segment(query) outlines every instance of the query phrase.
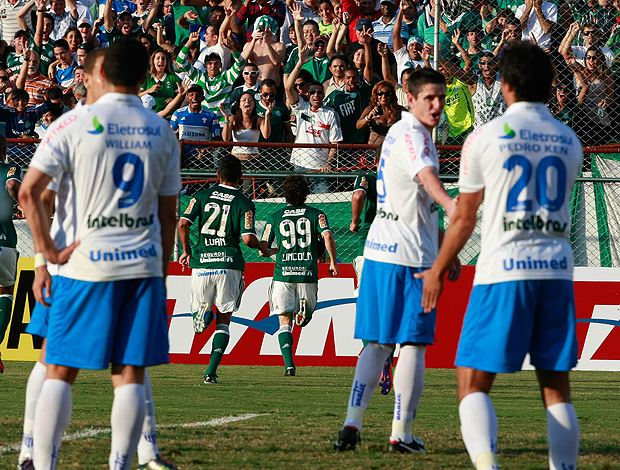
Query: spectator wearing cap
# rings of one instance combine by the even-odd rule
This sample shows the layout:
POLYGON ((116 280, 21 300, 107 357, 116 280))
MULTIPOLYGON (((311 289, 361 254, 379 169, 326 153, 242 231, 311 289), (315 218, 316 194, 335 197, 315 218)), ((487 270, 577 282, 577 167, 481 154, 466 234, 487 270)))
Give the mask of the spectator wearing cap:
POLYGON ((24 55, 24 61, 19 74, 14 76, 15 78, 14 84, 16 88, 23 89, 27 91, 29 95, 29 99, 28 106, 32 106, 40 104, 45 101, 45 92, 54 86, 52 81, 44 75, 40 73, 39 62, 39 56, 35 51, 27 50, 24 55))
POLYGON ((64 89, 71 87, 74 82, 74 73, 77 63, 70 52, 67 40, 61 39, 54 43, 54 53, 56 58, 56 62, 52 63, 49 68, 48 76, 53 78, 54 82, 64 89))
POLYGON ((206 57, 214 53, 218 55, 222 62, 222 69, 227 70, 230 66, 232 62, 232 56, 230 50, 222 46, 220 39, 220 26, 216 25, 209 25, 211 26, 201 28, 200 41, 200 54, 197 60, 196 66, 204 69, 204 61, 206 57))
POLYGON ((53 0, 51 4, 50 14, 54 20, 54 29, 50 35, 51 41, 56 41, 63 38, 65 33, 68 28, 77 26, 78 15, 77 6, 74 0, 53 0), (66 11, 66 6, 70 7, 68 11, 66 11))
POLYGON ((20 24, 17 17, 18 13, 28 2, 27 0, 6 0, 2 2, 2 15, 0 15, 0 24, 2 33, 1 38, 8 43, 13 40, 16 32, 21 29, 24 30, 32 29, 31 19, 29 15, 24 18, 26 22, 26 26, 20 24))
POLYGON ((614 52, 600 44, 600 32, 596 24, 589 22, 580 27, 578 22, 573 22, 569 28, 558 50, 563 57, 573 56, 580 65, 584 66, 584 60, 587 49, 593 46, 598 46, 605 57, 607 66, 611 67, 613 60, 615 56, 614 52), (584 42, 584 46, 573 45, 580 28, 584 42))
POLYGON ((18 12, 18 19, 21 29, 28 30, 31 37, 32 49, 39 54, 40 70, 46 76, 50 65, 55 59, 53 48, 53 42, 50 38, 55 26, 55 21, 51 14, 45 11, 46 0, 34 0, 34 3, 29 2, 18 12), (31 16, 30 12, 34 5, 36 5, 36 28, 33 34, 27 25, 27 19, 31 16))
POLYGON ((376 4, 375 0, 342 0, 341 4, 344 12, 347 12, 350 16, 350 20, 348 24, 349 30, 349 37, 352 42, 356 42, 358 38, 357 31, 361 31, 361 28, 357 28, 358 21, 361 19, 365 19, 369 20, 368 23, 362 23, 367 25, 366 28, 371 28, 373 21, 378 20, 381 15, 380 11, 376 9, 376 4))
MULTIPOLYGON (((397 66, 397 72, 396 77, 399 77, 399 84, 403 72, 407 68, 411 68, 415 69, 424 67, 424 62, 421 56, 423 48, 423 42, 418 36, 410 36, 405 44, 402 35, 398 33, 404 18, 404 9, 402 5, 408 1, 404 0, 401 4, 401 9, 396 15, 395 26, 393 33, 394 56, 397 66)), ((386 80, 385 74, 382 74, 386 80)))
POLYGON ((133 21, 132 14, 125 10, 118 14, 118 27, 114 22, 112 11, 113 2, 108 0, 104 8, 104 27, 108 42, 110 44, 119 39, 126 38, 136 38, 141 32, 148 33, 156 17, 161 0, 154 0, 152 8, 147 17, 139 28, 133 30, 133 21))
POLYGON ((253 92, 255 100, 258 101, 261 99, 260 88, 261 83, 258 78, 259 76, 258 67, 255 63, 247 62, 242 69, 242 76, 244 84, 234 89, 231 94, 230 100, 232 104, 236 103, 241 94, 245 92, 253 92))
MULTIPOLYGON (((205 98, 204 90, 200 85, 194 84, 187 89, 186 97, 188 105, 179 109, 174 112, 170 121, 171 126, 178 136, 179 140, 184 140, 205 142, 222 140, 221 128, 218 121, 217 115, 202 104, 205 98)), ((198 157, 201 161, 205 156, 206 150, 204 147, 200 147, 184 145, 185 156, 198 153, 198 157)))
MULTIPOLYGON (((286 48, 283 42, 277 42, 278 25, 274 19, 268 16, 264 15, 256 19, 253 35, 256 39, 253 49, 249 56, 248 60, 258 66, 259 74, 258 78, 262 81, 268 78, 272 79, 279 86, 281 82, 280 71, 282 63, 286 54, 286 48)), ((250 43, 246 43, 244 50, 250 47, 250 43)))
MULTIPOLYGON (((257 39, 254 37, 247 48, 240 54, 234 49, 231 39, 226 37, 221 32, 220 39, 224 46, 231 50, 234 61, 230 69, 221 71, 221 59, 216 53, 207 57, 205 63, 206 73, 201 72, 188 62, 187 58, 189 51, 198 40, 199 32, 191 32, 187 41, 177 56, 176 63, 179 70, 185 73, 192 83, 196 83, 202 87, 205 94, 205 106, 210 110, 218 115, 219 119, 223 122, 224 118, 219 108, 222 103, 228 105, 234 82, 238 77, 246 61, 251 54, 257 39)), ((231 19, 228 15, 221 30, 225 32, 226 24, 231 19)))
POLYGON ((150 56, 150 68, 145 82, 142 86, 139 95, 141 97, 148 94, 154 97, 155 101, 155 112, 160 113, 166 106, 177 94, 181 81, 172 71, 169 56, 164 50, 159 49, 150 56))
POLYGON ((15 51, 8 54, 6 61, 7 70, 8 70, 10 74, 18 74, 21 68, 21 66, 24 60, 24 52, 29 48, 29 34, 23 30, 17 30, 13 39, 13 44, 15 51))
POLYGON ((522 29, 522 40, 532 40, 533 37, 541 49, 549 49, 551 45, 551 40, 552 30, 557 22, 557 15, 558 9, 555 4, 542 0, 525 0, 525 3, 518 8, 515 14, 516 18, 520 20, 522 29))
POLYGON ((93 27, 92 23, 87 20, 83 20, 78 23, 78 30, 82 37, 82 45, 88 45, 90 48, 90 50, 97 48, 101 45, 99 39, 93 35, 93 27))
POLYGON ((380 7, 381 17, 372 23, 373 35, 374 38, 388 45, 389 50, 394 50, 394 45, 393 32, 397 30, 404 42, 407 40, 409 36, 408 30, 403 27, 402 20, 398 31, 395 27, 396 16, 395 18, 396 6, 394 0, 381 0, 380 7))
MULTIPOLYGON (((356 29, 359 33, 364 31, 371 36, 369 44, 371 53, 373 75, 379 79, 384 76, 383 75, 381 64, 381 57, 378 51, 378 45, 382 43, 373 37, 372 36, 373 32, 374 32, 371 21, 367 18, 360 18, 357 22, 356 29)), ((345 54, 351 63, 352 61, 353 55, 360 49, 364 48, 364 35, 360 34, 357 34, 357 40, 346 46, 345 54)), ((388 59, 392 75, 396 74, 396 61, 393 52, 388 50, 388 59)))
POLYGON ((247 23, 246 31, 247 37, 247 41, 251 41, 256 24, 256 22, 260 17, 265 16, 272 18, 279 27, 271 32, 277 33, 277 30, 283 26, 286 14, 286 6, 281 0, 245 0, 242 6, 236 14, 235 22, 239 26, 247 23))

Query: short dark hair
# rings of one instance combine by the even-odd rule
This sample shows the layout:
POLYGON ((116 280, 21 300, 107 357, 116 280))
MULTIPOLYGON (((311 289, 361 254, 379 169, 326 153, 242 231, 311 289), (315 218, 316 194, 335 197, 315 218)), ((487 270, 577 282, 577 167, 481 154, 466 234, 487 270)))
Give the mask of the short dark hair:
POLYGON ((554 76, 554 69, 550 58, 540 47, 529 42, 513 41, 504 53, 500 62, 500 72, 502 80, 509 85, 515 92, 517 99, 521 101, 546 102, 549 97, 554 76))
POLYGON ((226 182, 235 183, 239 181, 242 175, 242 168, 240 160, 233 156, 229 154, 223 157, 220 161, 218 167, 218 171, 220 175, 221 181, 226 182))
POLYGON ((305 69, 301 69, 297 78, 297 79, 301 79, 300 78, 306 81, 306 82, 310 82, 314 80, 314 78, 311 73, 311 72, 305 69))
POLYGON ((205 62, 205 64, 211 61, 216 60, 220 62, 221 65, 222 61, 222 60, 219 54, 218 54, 214 52, 209 54, 205 57, 204 64, 205 62))
POLYGON ((53 47, 56 48, 63 48, 68 51, 70 49, 68 43, 65 39, 60 39, 56 41, 55 42, 53 47))
POLYGON ((55 103, 47 103, 47 108, 48 112, 52 113, 52 115, 56 118, 62 115, 63 113, 63 107, 61 104, 55 103))
POLYGON ((264 86, 271 88, 277 88, 277 86, 274 80, 269 78, 266 79, 261 82, 261 88, 264 86))
POLYGON ((258 65, 254 63, 250 62, 246 62, 242 69, 245 69, 247 67, 252 67, 258 70, 258 65))
POLYGON ((303 26, 312 25, 316 31, 320 32, 320 30, 319 26, 317 22, 311 19, 309 19, 303 23, 303 26))
POLYGON ((100 56, 104 56, 106 53, 106 49, 100 48, 88 52, 84 60, 84 65, 83 65, 85 73, 92 74, 94 70, 95 64, 97 60, 100 56))
MULTIPOLYGON (((335 55, 330 61, 330 66, 335 60, 339 60, 345 63, 345 67, 347 63, 345 56, 343 55, 335 55)), ((324 0, 324 1, 320 3, 331 3, 327 0, 324 0)))
POLYGON ((27 91, 23 89, 19 89, 17 88, 11 92, 10 96, 10 100, 13 101, 20 100, 24 100, 29 101, 29 95, 27 91))
POLYGON ((445 77, 439 72, 429 68, 422 68, 417 70, 408 77, 408 90, 412 95, 416 97, 425 84, 431 84, 446 85, 445 77))
POLYGON ((18 39, 16 38, 23 37, 29 39, 30 37, 27 31, 23 30, 19 30, 14 34, 14 38, 12 39, 18 39))
POLYGON ((307 179, 302 175, 288 175, 283 182, 282 187, 285 199, 287 203, 293 206, 300 206, 304 204, 309 192, 309 185, 307 179))
POLYGON ((186 93, 186 94, 193 93, 200 93, 203 97, 205 96, 205 92, 201 85, 196 84, 194 84, 190 86, 186 93))
POLYGON ((104 71, 106 76, 106 80, 112 85, 132 88, 142 83, 146 75, 149 64, 149 56, 143 45, 138 41, 134 39, 123 39, 113 42, 111 46, 107 48, 104 63, 104 71))
POLYGON ((311 80, 308 85, 308 89, 313 86, 317 86, 323 89, 323 84, 316 80, 311 80))
POLYGON ((53 87, 47 90, 48 101, 49 100, 53 100, 62 99, 63 97, 63 92, 61 88, 59 87, 53 87))
POLYGON ((45 13, 43 17, 46 19, 50 20, 52 24, 52 30, 55 26, 55 21, 54 17, 50 14, 49 13, 45 13))
POLYGON ((350 65, 346 67, 344 71, 346 73, 347 71, 352 72, 356 72, 354 73, 359 74, 359 70, 354 66, 350 65))
POLYGON ((409 75, 415 72, 415 69, 411 67, 406 67, 401 73, 401 82, 403 81, 405 74, 409 75))
POLYGON ((512 26, 516 26, 520 29, 522 30, 522 26, 521 25, 520 20, 513 16, 514 17, 508 17, 505 23, 505 26, 512 25, 512 26))

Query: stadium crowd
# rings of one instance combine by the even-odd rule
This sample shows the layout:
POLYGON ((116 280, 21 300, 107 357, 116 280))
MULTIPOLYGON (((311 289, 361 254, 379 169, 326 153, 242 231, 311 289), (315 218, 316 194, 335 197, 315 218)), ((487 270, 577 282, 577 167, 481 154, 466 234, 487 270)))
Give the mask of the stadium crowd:
MULTIPOLYGON (((205 141, 223 140, 247 144, 208 151, 201 146, 186 146, 183 167, 215 169, 220 158, 229 150, 249 169, 290 172, 296 170, 325 171, 358 165, 358 157, 337 157, 336 149, 323 148, 265 151, 249 144, 256 142, 285 142, 303 144, 347 143, 379 145, 406 108, 407 77, 418 67, 433 67, 435 59, 448 84, 445 112, 439 127, 439 143, 461 145, 469 133, 505 111, 506 106, 500 90, 498 63, 507 45, 516 38, 535 42, 551 56, 556 72, 554 93, 548 104, 553 114, 573 128, 586 146, 618 142, 615 88, 620 76, 620 1, 602 0, 526 0, 442 0, 440 6, 440 57, 433 57, 435 1, 389 0, 256 0, 116 0, 112 1, 80 0, 2 0, 0 63, 0 131, 9 138, 41 138, 51 122, 85 96, 83 61, 89 51, 107 46, 122 37, 137 38, 150 54, 150 71, 140 93, 144 106, 169 119, 180 140, 205 141)), ((323 178, 313 180, 313 193, 330 191, 329 182, 323 178)))

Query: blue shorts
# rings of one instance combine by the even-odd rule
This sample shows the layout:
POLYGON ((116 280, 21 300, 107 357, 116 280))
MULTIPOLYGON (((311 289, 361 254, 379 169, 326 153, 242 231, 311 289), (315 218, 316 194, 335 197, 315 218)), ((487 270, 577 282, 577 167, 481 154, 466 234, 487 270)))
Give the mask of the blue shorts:
POLYGON ((472 290, 468 307, 464 320, 457 353, 456 366, 467 367, 493 373, 520 371, 525 357, 529 352, 532 365, 539 369, 557 371, 568 371, 576 365, 578 349, 576 335, 575 304, 574 300, 573 283, 567 280, 542 280, 538 281, 513 281, 487 285, 476 285, 472 290))
MULTIPOLYGON (((26 328, 26 332, 30 334, 39 336, 43 338, 47 338, 49 308, 44 306, 36 301, 35 306, 31 313, 31 318, 29 323, 26 328)), ((56 287, 56 284, 58 276, 51 276, 52 282, 52 286, 51 291, 53 292, 56 287)), ((44 291, 45 298, 50 305, 52 302, 52 294, 47 295, 48 293, 44 291)))
POLYGON ((91 369, 106 369, 110 363, 145 367, 169 362, 168 352, 169 348, 167 323, 166 292, 163 278, 151 278, 104 282, 88 282, 57 276, 55 280, 55 286, 52 305, 49 309, 47 336, 48 340, 46 362, 69 367, 91 369))
POLYGON ((427 314, 423 312, 421 305, 423 281, 414 278, 414 274, 424 270, 424 268, 415 268, 369 260, 365 260, 357 304, 355 337, 364 340, 373 341, 383 344, 393 344, 416 343, 433 344, 436 318, 436 309, 427 314))

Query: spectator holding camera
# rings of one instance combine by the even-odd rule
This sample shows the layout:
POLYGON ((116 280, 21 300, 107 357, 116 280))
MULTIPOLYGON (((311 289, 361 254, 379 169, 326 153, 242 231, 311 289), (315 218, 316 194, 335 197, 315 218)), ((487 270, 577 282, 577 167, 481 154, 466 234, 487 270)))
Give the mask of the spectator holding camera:
POLYGON ((381 145, 391 126, 401 119, 402 112, 407 110, 399 105, 394 86, 385 79, 376 84, 372 91, 369 104, 364 110, 356 124, 357 129, 370 129, 370 135, 368 141, 368 145, 381 145))

